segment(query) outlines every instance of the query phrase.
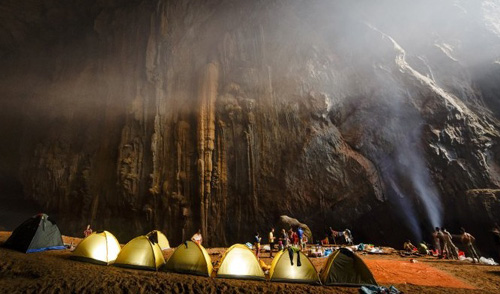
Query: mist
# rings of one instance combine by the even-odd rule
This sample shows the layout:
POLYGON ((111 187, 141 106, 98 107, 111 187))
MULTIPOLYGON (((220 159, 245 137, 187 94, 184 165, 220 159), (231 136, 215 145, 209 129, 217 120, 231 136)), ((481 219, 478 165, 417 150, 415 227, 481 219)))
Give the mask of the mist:
MULTIPOLYGON (((434 182, 432 162, 428 161, 424 152, 426 143, 424 130, 430 117, 417 110, 425 102, 418 99, 426 99, 416 85, 408 82, 409 79, 428 86, 432 95, 440 96, 459 111, 467 113, 472 117, 477 117, 468 107, 474 107, 474 90, 463 88, 463 82, 471 80, 471 76, 497 62, 500 55, 499 19, 500 5, 495 1, 386 1, 349 3, 344 0, 331 5, 337 11, 345 11, 340 22, 350 24, 341 28, 327 28, 334 33, 337 42, 343 43, 335 48, 344 50, 344 56, 357 65, 357 75, 371 81, 362 85, 358 84, 349 92, 366 98, 356 98, 353 103, 351 96, 332 103, 342 106, 356 104, 361 117, 371 116, 380 118, 376 123, 369 119, 362 119, 363 138, 355 144, 377 164, 387 187, 386 194, 394 205, 396 212, 418 243, 423 239, 422 230, 429 231, 429 227, 442 226, 445 217, 440 192, 434 182), (385 140, 386 149, 373 145, 374 140, 385 140), (394 78, 394 71, 398 71, 408 78, 394 78), (361 73, 358 68, 365 68, 361 73), (372 109, 365 109, 363 104, 372 109)), ((344 129, 348 131, 354 127, 349 118, 344 129)), ((488 101, 481 101, 486 104, 495 105, 488 101)), ((326 15, 323 23, 329 23, 326 15)))

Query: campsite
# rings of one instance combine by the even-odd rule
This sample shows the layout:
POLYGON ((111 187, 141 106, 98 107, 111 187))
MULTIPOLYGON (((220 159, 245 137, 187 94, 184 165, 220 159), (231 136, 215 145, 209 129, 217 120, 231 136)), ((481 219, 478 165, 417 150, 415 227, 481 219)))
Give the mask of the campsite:
POLYGON ((357 293, 361 294, 448 293, 500 294, 500 0, 11 0, 0 0, 0 294, 187 293, 357 293))
MULTIPOLYGON (((322 278, 318 273, 330 263, 334 256, 318 258, 309 258, 302 256, 302 265, 299 269, 298 281, 291 282, 290 275, 282 270, 288 266, 290 261, 288 253, 282 251, 278 252, 273 260, 264 252, 261 261, 270 266, 275 263, 275 267, 265 277, 261 276, 262 270, 252 252, 243 245, 235 245, 230 248, 204 248, 190 241, 178 246, 179 252, 172 248, 162 250, 162 256, 149 255, 154 260, 164 260, 168 263, 159 269, 136 266, 106 266, 106 257, 94 256, 103 259, 83 263, 81 258, 74 259, 76 250, 52 250, 28 254, 0 247, 0 286, 5 292, 44 293, 90 292, 99 293, 273 293, 358 293, 359 287, 340 285, 329 286, 324 272, 322 278), (218 264, 221 277, 211 273, 213 264, 218 264), (243 265, 244 273, 234 270, 235 265, 243 265), (181 254, 187 250, 196 250, 197 254, 181 254), (322 280, 323 285, 318 284, 318 277, 322 280), (197 265, 187 269, 186 265, 197 265), (187 261, 186 255, 194 260, 187 261)), ((500 269, 490 266, 441 260, 437 260, 431 257, 422 257, 412 261, 408 258, 402 258, 397 254, 374 255, 361 253, 356 255, 363 261, 379 285, 387 286, 394 285, 398 290, 409 293, 496 293, 500 285, 500 269)), ((126 244, 122 244, 121 254, 127 251, 127 247, 141 247, 144 243, 145 237, 137 237, 126 244)), ((94 233, 89 241, 96 238, 110 244, 110 248, 116 245, 111 241, 107 242, 110 233, 94 233)), ((73 237, 63 236, 64 244, 79 245, 82 239, 73 237)), ((0 244, 4 244, 11 232, 0 232, 0 244)), ((115 257, 118 263, 121 257, 114 252, 108 252, 115 257)), ((339 257, 343 257, 345 250, 338 250, 339 257)))

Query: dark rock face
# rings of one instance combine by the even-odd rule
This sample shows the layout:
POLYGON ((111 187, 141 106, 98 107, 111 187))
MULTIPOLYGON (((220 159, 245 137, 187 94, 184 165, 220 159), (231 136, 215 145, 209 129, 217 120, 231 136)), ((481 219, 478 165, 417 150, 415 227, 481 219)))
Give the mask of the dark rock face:
MULTIPOLYGON (((154 228, 163 229, 174 244, 189 237, 199 226, 210 245, 224 245, 250 239, 254 231, 270 229, 284 214, 301 220, 320 236, 329 225, 340 230, 350 228, 357 239, 395 245, 407 238, 423 239, 433 225, 447 225, 451 231, 470 224, 472 234, 486 230, 499 219, 498 198, 470 191, 500 188, 499 131, 500 31, 491 17, 500 11, 491 0, 463 5, 451 0, 432 5, 432 12, 444 12, 442 17, 429 16, 428 2, 402 10, 400 1, 357 4, 339 1, 157 1, 72 1, 43 1, 45 9, 26 1, 32 12, 23 17, 23 26, 8 18, 0 32, 2 117, 2 181, 22 184, 24 195, 58 218, 61 229, 68 234, 80 232, 87 223, 116 232, 124 240, 154 228)), ((2 3, 2 13, 20 13, 15 0, 2 3)))

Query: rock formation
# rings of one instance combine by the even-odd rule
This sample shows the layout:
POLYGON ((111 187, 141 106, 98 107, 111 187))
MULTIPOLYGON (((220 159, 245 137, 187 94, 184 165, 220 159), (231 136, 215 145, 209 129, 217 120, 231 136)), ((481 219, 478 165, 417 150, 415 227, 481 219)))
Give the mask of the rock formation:
MULTIPOLYGON (((314 242, 312 232, 309 227, 305 224, 302 223, 298 220, 294 218, 291 218, 285 215, 281 215, 278 223, 279 227, 284 228, 287 232, 289 228, 293 228, 291 229, 297 230, 298 227, 301 227, 304 231, 304 233, 307 237, 309 242, 314 242)), ((275 234, 279 236, 279 231, 275 234)))
POLYGON ((224 245, 249 240, 256 229, 266 230, 277 223, 280 215, 288 215, 307 223, 315 235, 331 226, 338 229, 351 228, 357 240, 396 245, 409 237, 421 240, 435 223, 456 231, 462 225, 477 235, 499 218, 497 191, 500 185, 499 136, 500 27, 496 21, 500 8, 492 1, 422 1, 418 2, 386 0, 379 3, 340 1, 226 1, 63 1, 5 1, 0 4, 0 64, 1 186, 23 187, 2 195, 3 203, 20 196, 34 201, 57 219, 65 234, 78 234, 87 223, 113 231, 122 241, 155 228, 163 230, 174 244, 187 239, 200 227, 209 245, 224 245))

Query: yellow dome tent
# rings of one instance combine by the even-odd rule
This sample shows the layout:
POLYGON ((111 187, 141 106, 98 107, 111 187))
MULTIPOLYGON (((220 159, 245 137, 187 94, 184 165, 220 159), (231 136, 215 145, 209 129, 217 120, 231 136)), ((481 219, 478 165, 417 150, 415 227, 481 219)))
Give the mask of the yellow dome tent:
POLYGON ((221 260, 217 275, 218 278, 228 278, 249 279, 264 280, 265 276, 259 263, 259 262, 253 252, 247 246, 240 244, 235 244, 228 249, 224 254, 221 260))
POLYGON ((121 248, 119 243, 115 237, 109 231, 104 231, 99 233, 95 232, 88 236, 83 240, 79 244, 73 252, 71 258, 74 259, 100 264, 109 265, 115 261, 119 253, 121 248))
POLYGON ((205 248, 200 245, 191 241, 186 241, 186 242, 178 246, 175 250, 172 255, 168 260, 165 267, 167 271, 171 272, 192 274, 197 275, 206 276, 210 276, 212 272, 212 267, 211 260, 205 248))
POLYGON ((118 256, 115 262, 117 266, 134 268, 152 270, 159 270, 157 269, 166 263, 163 256, 162 251, 158 244, 158 243, 150 241, 150 239, 146 236, 139 236, 130 241, 123 247, 118 256))
POLYGON ((293 250, 293 266, 291 263, 290 256, 287 248, 281 251, 274 257, 269 274, 270 276, 270 280, 274 282, 293 282, 302 283, 319 284, 320 282, 318 274, 312 262, 300 251, 292 249, 293 250), (295 256, 300 253, 301 266, 298 266, 295 256))
POLYGON ((160 231, 156 230, 154 230, 150 232, 146 235, 150 240, 154 241, 155 239, 162 251, 163 250, 170 249, 169 241, 168 240, 164 234, 160 231))
POLYGON ((325 265, 320 274, 321 280, 324 285, 344 285, 351 286, 374 285, 378 285, 371 272, 361 258, 353 252, 342 247, 341 249, 334 252, 330 255, 325 265))

